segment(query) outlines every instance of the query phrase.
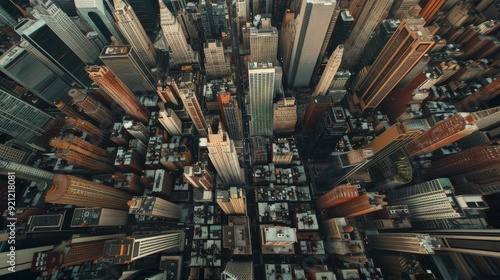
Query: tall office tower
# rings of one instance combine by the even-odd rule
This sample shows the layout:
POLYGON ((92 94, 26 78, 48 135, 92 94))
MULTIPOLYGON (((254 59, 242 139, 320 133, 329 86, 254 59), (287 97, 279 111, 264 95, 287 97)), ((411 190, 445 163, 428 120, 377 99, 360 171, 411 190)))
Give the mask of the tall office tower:
POLYGON ((325 112, 322 119, 320 119, 312 133, 308 135, 307 144, 307 151, 310 159, 317 159, 319 160, 326 159, 331 152, 335 151, 338 143, 345 133, 347 128, 346 116, 343 107, 334 107, 325 112))
POLYGON ((384 206, 388 204, 388 203, 382 200, 387 196, 383 195, 380 195, 376 192, 367 192, 367 193, 360 195, 341 204, 329 209, 326 215, 330 217, 353 217, 382 210, 384 206))
POLYGON ((492 141, 463 151, 446 157, 432 162, 431 164, 432 168, 428 172, 426 176, 428 178, 433 178, 437 176, 451 176, 455 175, 466 176, 469 174, 477 174, 482 171, 490 170, 500 164, 499 156, 500 154, 499 141, 492 141))
POLYGON ((216 199, 217 203, 221 208, 225 214, 241 214, 246 215, 247 211, 246 210, 246 198, 244 188, 230 187, 229 190, 225 190, 217 189, 216 192, 216 199))
POLYGON ((31 155, 24 151, 7 145, 1 144, 0 145, 0 159, 11 161, 23 164, 29 161, 31 157, 31 155))
POLYGON ((349 36, 351 32, 352 26, 353 28, 354 19, 350 14, 349 10, 342 10, 333 30, 332 37, 328 44, 327 53, 333 53, 339 45, 343 44, 349 36))
POLYGON ((56 103, 62 100, 67 101, 69 98, 62 93, 69 90, 69 85, 49 68, 39 61, 24 48, 17 46, 13 46, 0 57, 0 71, 25 88, 47 103, 52 104, 56 103))
POLYGON ((317 178, 315 178, 315 187, 316 191, 325 191, 330 190, 333 186, 337 186, 345 182, 346 179, 355 172, 361 169, 364 165, 368 163, 370 159, 374 155, 372 149, 361 149, 348 152, 336 153, 334 152, 329 166, 321 172, 317 178))
POLYGON ((434 249, 439 249, 440 246, 436 238, 432 237, 427 234, 409 233, 382 233, 384 234, 372 235, 367 235, 369 244, 372 249, 381 250, 385 250, 399 252, 403 252, 417 254, 434 254, 434 249))
POLYGON ((35 143, 38 137, 42 136, 47 130, 51 122, 55 119, 48 114, 32 105, 0 89, 0 100, 3 100, 0 104, 0 110, 3 114, 0 114, 0 132, 11 136, 30 145, 35 143))
POLYGON ((291 163, 293 158, 293 153, 295 152, 291 150, 290 143, 287 138, 278 138, 272 145, 272 162, 276 165, 286 165, 291 163))
POLYGON ((75 5, 78 11, 83 17, 90 25, 98 35, 101 40, 106 43, 112 43, 111 36, 113 36, 115 40, 121 41, 121 35, 117 27, 114 19, 110 11, 111 7, 107 6, 109 3, 102 0, 75 0, 75 5))
POLYGON ((54 31, 50 29, 48 25, 41 19, 35 20, 30 19, 24 21, 16 26, 15 30, 25 41, 21 42, 20 46, 42 63, 67 83, 75 87, 85 87, 90 85, 91 81, 84 70, 86 64, 54 31))
POLYGON ((371 179, 372 184, 375 183, 375 187, 372 189, 380 190, 384 190, 397 187, 411 182, 413 178, 413 169, 409 157, 404 148, 395 151, 387 157, 380 159, 375 163, 370 165, 368 169, 371 179))
POLYGON ((500 107, 493 108, 471 113, 458 113, 452 117, 438 123, 430 129, 424 134, 407 144, 406 148, 411 156, 417 156, 426 154, 452 143, 474 132, 498 123, 500 114, 500 107))
POLYGON ((210 191, 215 183, 213 173, 208 170, 206 164, 205 166, 202 162, 198 162, 191 166, 184 167, 184 171, 183 176, 191 185, 198 188, 202 188, 208 191, 210 191))
POLYGON ((362 56, 363 50, 370 39, 370 37, 377 26, 386 18, 393 3, 393 0, 374 1, 370 0, 371 1, 366 1, 358 17, 353 16, 356 20, 351 33, 344 44, 345 49, 345 53, 343 57, 343 67, 346 69, 351 69, 362 56))
POLYGON ((87 116, 78 111, 79 110, 75 107, 71 106, 71 104, 69 101, 68 103, 61 101, 58 102, 53 105, 62 113, 67 117, 83 119, 87 119, 87 116))
POLYGON ((147 123, 149 120, 150 113, 148 109, 140 103, 134 95, 118 77, 110 70, 104 66, 91 66, 86 68, 86 70, 89 74, 91 79, 108 95, 108 97, 118 104, 122 108, 123 108, 126 114, 142 122, 147 123))
POLYGON ((225 266, 224 270, 222 271, 223 277, 222 275, 222 279, 254 279, 253 265, 253 261, 229 261, 225 266))
POLYGON ((422 9, 419 14, 423 17, 426 22, 430 24, 435 15, 447 0, 438 0, 434 1, 425 1, 425 3, 423 3, 422 9))
POLYGON ((279 50, 283 65, 283 69, 286 74, 288 74, 291 64, 291 56, 294 45, 294 42, 296 34, 296 30, 297 22, 295 19, 295 13, 287 10, 283 18, 283 21, 279 36, 279 50))
POLYGON ((240 166, 234 142, 223 128, 221 123, 219 123, 218 131, 212 132, 212 128, 209 126, 207 148, 209 153, 209 157, 216 170, 218 175, 225 184, 239 184, 243 183, 240 166))
POLYGON ((196 7, 194 3, 188 3, 188 7, 179 11, 178 12, 176 17, 181 27, 188 42, 192 45, 200 40, 198 32, 198 20, 199 14, 196 7), (189 8, 191 4, 195 7, 189 8))
POLYGON ((221 42, 213 39, 208 39, 206 43, 204 43, 205 65, 206 74, 208 79, 214 79, 219 78, 230 75, 231 71, 229 60, 224 53, 224 48, 221 42))
POLYGON ((194 88, 184 88, 179 90, 179 94, 184 107, 201 137, 207 137, 207 125, 202 111, 198 101, 194 92, 193 93, 194 88))
POLYGON ((9 172, 15 172, 16 177, 19 178, 32 181, 50 183, 54 178, 56 174, 40 169, 27 165, 7 160, 0 159, 0 174, 4 175, 8 175, 9 172))
POLYGON ((135 51, 142 62, 149 68, 156 67, 157 59, 156 51, 151 41, 146 33, 137 16, 129 3, 122 0, 114 0, 115 11, 113 13, 116 23, 123 36, 135 51))
POLYGON ((327 93, 338 70, 342 61, 342 57, 343 55, 344 49, 343 45, 338 45, 335 50, 331 55, 328 61, 320 80, 312 96, 323 95, 327 93))
POLYGON ((322 0, 318 1, 306 0, 302 0, 299 11, 295 19, 296 23, 296 33, 290 58, 288 73, 288 85, 295 88, 307 87, 314 71, 321 52, 327 34, 334 14, 337 3, 335 0, 322 0))
POLYGON ((454 194, 454 189, 449 179, 445 178, 440 178, 410 186, 391 190, 387 195, 390 202, 394 205, 399 204, 403 204, 407 206, 411 214, 411 219, 416 220, 429 220, 455 218, 463 217, 464 213, 454 194))
MULTIPOLYGON (((102 145, 106 145, 111 144, 109 140, 109 134, 91 123, 84 120, 67 117, 65 121, 69 126, 66 128, 72 129, 86 133, 96 142, 102 145)), ((111 128, 112 123, 108 123, 106 128, 111 128)))
POLYGON ((175 112, 170 108, 166 108, 159 111, 158 116, 158 120, 171 136, 178 136, 182 135, 182 123, 175 112))
POLYGON ((115 189, 115 188, 92 182, 75 176, 59 174, 55 176, 51 186, 47 192, 45 198, 45 203, 74 205, 88 207, 101 207, 117 209, 128 209, 127 201, 131 199, 131 195, 115 189))
POLYGON ((123 46, 108 46, 103 48, 100 58, 104 63, 128 88, 131 91, 136 95, 144 95, 156 93, 156 80, 153 76, 148 66, 146 66, 137 54, 134 48, 129 45, 123 46))
POLYGON ((337 206, 359 196, 358 189, 359 185, 344 184, 346 185, 340 185, 335 187, 326 193, 319 197, 316 201, 316 206, 319 209, 323 209, 337 206))
POLYGON ((149 130, 143 123, 131 120, 130 118, 124 117, 123 120, 123 126, 127 131, 127 132, 135 138, 139 140, 144 144, 147 144, 149 140, 150 132, 149 130))
POLYGON ((262 63, 250 62, 248 65, 249 87, 249 95, 250 99, 249 106, 249 111, 251 118, 249 126, 250 126, 250 136, 273 136, 273 126, 272 122, 273 118, 273 103, 275 80, 275 69, 272 63, 262 63))
POLYGON ((334 107, 335 102, 331 96, 311 96, 307 107, 302 120, 302 135, 312 132, 320 121, 326 111, 334 107))
POLYGON ((99 123, 109 125, 114 123, 115 118, 113 113, 106 106, 84 90, 73 88, 67 93, 72 99, 72 104, 77 107, 87 115, 99 123))
POLYGON ((99 49, 90 42, 66 13, 65 13, 50 0, 31 0, 32 7, 38 11, 37 16, 44 20, 50 28, 64 43, 68 45, 75 54, 84 62, 88 64, 94 64, 98 59, 99 49))
POLYGON ((230 138, 234 140, 238 140, 242 139, 243 135, 243 127, 242 116, 241 111, 238 105, 236 98, 233 98, 229 92, 223 92, 218 95, 218 100, 221 114, 221 118, 223 123, 227 129, 230 138))
POLYGON ((115 240, 106 241, 104 248, 103 259, 116 264, 126 264, 136 260, 162 251, 181 252, 184 248, 184 232, 180 231, 167 231, 159 234, 151 235, 143 235, 129 236, 115 239, 115 240))
POLYGON ((160 10, 160 16, 161 28, 163 32, 163 35, 170 48, 173 60, 176 65, 189 64, 197 62, 197 54, 194 53, 190 45, 189 46, 182 30, 181 26, 177 20, 164 4, 162 0, 159 0, 160 10))
POLYGON ((114 170, 113 164, 114 160, 114 154, 104 149, 102 149, 94 145, 71 134, 69 134, 62 139, 54 138, 50 140, 49 144, 53 147, 57 149, 56 156, 64 159, 68 161, 89 169, 101 172, 108 172, 114 170))
POLYGON ((404 77, 420 60, 432 46, 434 42, 428 30, 419 24, 414 24, 409 20, 405 20, 400 25, 368 71, 364 79, 354 87, 356 93, 353 97, 355 103, 359 103, 360 109, 363 112, 377 108, 386 97, 404 77))
MULTIPOLYGON (((332 80, 332 82, 330 86, 329 92, 331 95, 331 91, 339 92, 343 92, 346 88, 345 85, 351 76, 351 72, 348 70, 342 70, 336 72, 332 80)), ((339 95, 334 98, 335 102, 341 102, 345 94, 341 95, 339 95)))
POLYGON ((273 117, 273 130, 274 134, 290 134, 294 132, 297 121, 297 106, 295 103, 295 97, 286 97, 282 100, 280 100, 274 104, 273 117))
POLYGON ((161 217, 171 219, 180 219, 182 206, 181 206, 158 197, 150 196, 133 196, 132 200, 128 201, 129 210, 129 214, 142 216, 146 216, 161 217))
POLYGON ((226 4, 224 0, 200 0, 199 4, 202 24, 205 37, 206 40, 211 39, 217 39, 221 38, 222 31, 223 31, 227 28, 226 17, 228 13, 226 8, 226 4))
POLYGON ((264 18, 260 15, 256 15, 254 20, 254 27, 250 27, 250 49, 251 61, 259 63, 276 63, 277 59, 278 41, 278 32, 277 28, 272 26, 270 18, 264 18), (255 22, 259 22, 256 24, 255 26, 255 22))
POLYGON ((372 65, 375 60, 387 43, 397 29, 401 22, 398 20, 388 19, 381 22, 376 28, 373 34, 362 51, 363 55, 359 57, 357 63, 353 66, 352 70, 356 72, 361 72, 364 67, 367 66, 372 65))

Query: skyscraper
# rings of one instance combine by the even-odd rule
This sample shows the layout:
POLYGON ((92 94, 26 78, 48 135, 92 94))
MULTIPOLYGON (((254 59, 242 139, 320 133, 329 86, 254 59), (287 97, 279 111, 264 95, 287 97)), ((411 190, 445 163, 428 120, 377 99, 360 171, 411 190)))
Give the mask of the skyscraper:
POLYGON ((116 75, 105 66, 91 66, 86 68, 86 70, 89 74, 91 78, 107 95, 121 107, 124 109, 125 113, 138 120, 146 123, 149 119, 150 113, 148 109, 141 104, 134 95, 116 75))
POLYGON ((273 117, 273 130, 274 134, 290 134, 294 132, 297 121, 297 107, 295 103, 295 98, 291 97, 286 97, 274 104, 273 117))
POLYGON ((159 217, 178 220, 181 215, 181 206, 166 200, 162 199, 158 197, 150 196, 135 196, 131 199, 127 203, 129 207, 129 214, 143 216, 148 216, 159 217))
MULTIPOLYGON (((428 30, 418 23, 416 24, 410 20, 405 20, 398 27, 387 44, 377 58, 362 81, 355 86, 354 91, 357 93, 353 96, 355 104, 359 103, 360 110, 363 112, 377 108, 386 97, 404 77, 418 62, 432 46, 434 42, 428 30)), ((346 56, 351 54, 346 53, 346 56)))
POLYGON ((126 264, 138 259, 163 251, 170 250, 168 251, 178 252, 182 251, 184 247, 184 233, 181 231, 167 231, 159 234, 149 235, 136 235, 118 238, 113 240, 106 241, 104 247, 103 259, 111 262, 115 264, 126 264))
POLYGON ((121 41, 121 35, 117 27, 114 19, 110 11, 111 7, 107 6, 109 3, 102 0, 75 0, 75 5, 78 11, 83 17, 90 25, 98 35, 101 40, 106 43, 111 43, 111 35, 117 40, 121 41))
POLYGON ((223 123, 227 129, 229 135, 231 139, 236 140, 242 139, 243 135, 243 127, 241 111, 238 105, 236 98, 233 98, 229 92, 223 92, 218 95, 218 99, 221 113, 221 118, 223 123))
POLYGON ((184 107, 201 137, 207 137, 207 124, 205 120, 204 115, 202 111, 199 103, 194 92, 193 93, 194 87, 188 87, 179 89, 179 94, 183 103, 184 107))
POLYGON ((3 144, 0 144, 0 159, 11 161, 19 163, 25 163, 30 160, 31 156, 29 153, 11 146, 3 144))
POLYGON ((190 64, 198 61, 197 54, 194 53, 190 45, 188 45, 186 38, 176 18, 168 9, 164 4, 162 0, 159 0, 160 10, 160 16, 161 28, 163 32, 163 35, 169 46, 171 51, 173 60, 176 65, 190 64))
POLYGON ((369 0, 364 2, 362 9, 358 16, 353 16, 355 19, 355 23, 351 33, 344 44, 345 49, 345 53, 343 57, 343 67, 346 69, 351 69, 361 57, 362 52, 376 27, 386 18, 393 3, 393 0, 387 0, 379 1, 369 0))
POLYGON ((87 91, 78 89, 72 89, 67 93, 72 99, 72 103, 85 113, 87 115, 92 118, 98 122, 105 124, 111 125, 114 121, 115 118, 113 113, 102 103, 93 96, 87 93, 87 91))
POLYGON ((246 198, 244 189, 235 187, 232 187, 228 190, 224 190, 216 189, 216 199, 217 203, 226 214, 241 214, 245 215, 247 213, 246 208, 246 198))
POLYGON ((344 49, 343 45, 338 45, 334 52, 331 55, 326 66, 319 82, 314 91, 313 96, 320 95, 325 95, 328 91, 335 75, 341 64, 343 55, 344 49))
POLYGON ((249 125, 250 127, 250 134, 253 136, 271 136, 273 133, 272 119, 273 121, 273 101, 275 81, 275 69, 272 63, 262 63, 250 62, 248 65, 249 87, 249 96, 250 98, 249 111, 251 118, 249 125))
POLYGON ((325 112, 321 119, 317 123, 315 128, 311 134, 307 135, 307 151, 310 159, 326 159, 331 151, 332 153, 336 148, 338 143, 345 133, 347 129, 347 125, 345 112, 342 107, 333 107, 325 112))
POLYGON ((66 13, 65 13, 50 0, 31 0, 32 5, 38 12, 35 16, 44 20, 50 28, 64 43, 68 45, 77 56, 84 62, 88 64, 92 64, 96 62, 98 58, 99 52, 98 48, 92 44, 90 42, 66 13))
POLYGON ((336 186, 316 200, 316 205, 319 209, 323 209, 337 206, 359 196, 358 189, 357 191, 358 185, 344 184, 346 185, 342 185, 336 186))
POLYGON ((209 157, 216 170, 218 175, 225 184, 240 184, 243 182, 237 154, 235 147, 234 142, 223 129, 221 123, 219 123, 218 130, 213 132, 210 126, 208 130, 208 141, 207 146, 209 154, 209 157))
POLYGON ((270 18, 264 18, 260 16, 262 15, 257 15, 253 22, 258 21, 256 26, 250 28, 250 49, 251 61, 259 63, 276 63, 277 59, 278 39, 278 32, 277 28, 272 26, 270 18))
POLYGON ((212 39, 208 39, 206 43, 204 43, 205 65, 205 70, 208 78, 212 79, 219 78, 230 75, 231 69, 229 61, 224 52, 224 48, 221 42, 217 40, 212 39))
POLYGON ((96 183, 74 176, 57 174, 54 178, 52 184, 45 197, 45 202, 48 203, 74 205, 88 207, 103 207, 117 209, 128 209, 127 201, 131 199, 131 195, 115 189, 115 188, 96 183))
POLYGON ((157 58, 156 51, 152 43, 131 6, 123 0, 114 0, 115 11, 113 13, 116 23, 123 36, 136 52, 142 62, 149 68, 156 67, 157 58))
POLYGON ((156 80, 153 76, 150 70, 141 60, 134 49, 134 48, 129 45, 118 46, 108 46, 103 48, 100 58, 109 69, 136 95, 144 95, 156 93, 156 80))
POLYGON ((342 10, 339 15, 338 19, 336 23, 333 31, 331 40, 329 42, 327 50, 328 53, 333 53, 339 44, 344 44, 344 43, 351 33, 352 28, 354 23, 354 19, 350 14, 349 10, 342 10))
POLYGON ((322 0, 318 1, 306 0, 302 0, 299 11, 295 18, 296 24, 296 33, 290 58, 288 73, 288 85, 297 88, 308 86, 322 48, 324 43, 324 39, 326 35, 337 4, 335 0, 322 0))
POLYGON ((438 123, 430 129, 424 134, 420 136, 413 141, 407 144, 406 148, 411 156, 418 156, 428 153, 452 143, 480 129, 491 126, 498 123, 500 112, 500 107, 496 107, 494 108, 488 109, 472 113, 459 113, 445 120, 438 123))
POLYGON ((308 105, 304 114, 302 121, 302 135, 313 131, 327 110, 332 108, 336 105, 334 99, 330 96, 312 96, 309 100, 308 105))
POLYGON ((201 188, 210 191, 215 184, 214 179, 212 172, 208 170, 206 165, 201 162, 197 162, 195 165, 189 166, 184 167, 184 171, 183 176, 191 185, 197 188, 201 188))
POLYGON ((165 108, 167 109, 161 109, 158 114, 158 120, 171 136, 180 136, 182 133, 182 123, 175 112, 170 108, 165 108))
POLYGON ((374 249, 419 254, 434 254, 434 249, 439 249, 439 244, 437 240, 427 234, 409 233, 382 233, 384 234, 372 235, 367 235, 370 246, 374 249))
POLYGON ((226 14, 227 16, 226 2, 223 0, 200 0, 199 4, 202 24, 205 37, 205 39, 217 39, 221 38, 222 31, 226 30, 226 14))
POLYGON ((11 172, 15 172, 16 177, 27 180, 38 182, 42 182, 51 183, 53 180, 56 174, 42 169, 37 168, 27 165, 15 162, 9 160, 5 160, 1 159, 0 162, 0 174, 7 175, 11 172))

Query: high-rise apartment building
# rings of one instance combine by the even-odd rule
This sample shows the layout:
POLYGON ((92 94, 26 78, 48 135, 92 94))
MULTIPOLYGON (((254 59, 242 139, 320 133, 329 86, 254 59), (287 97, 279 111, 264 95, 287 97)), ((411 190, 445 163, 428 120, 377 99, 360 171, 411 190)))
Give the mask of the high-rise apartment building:
POLYGON ((294 132, 297 121, 297 106, 295 103, 295 97, 286 97, 274 104, 273 115, 273 130, 274 134, 290 134, 294 132))
POLYGON ((315 90, 312 96, 323 95, 327 93, 338 70, 342 61, 343 51, 344 53, 344 48, 342 44, 339 44, 331 55, 329 59, 319 82, 315 89, 315 90))
POLYGON ((197 162, 195 165, 189 166, 184 167, 183 178, 187 181, 193 186, 197 188, 202 188, 208 191, 210 191, 215 184, 214 179, 212 172, 208 170, 206 165, 201 162, 197 162))
POLYGON ((336 0, 323 0, 317 1, 307 0, 303 0, 300 6, 300 10, 295 17, 296 31, 292 50, 289 63, 285 63, 289 65, 288 73, 288 85, 292 87, 299 88, 308 86, 322 48, 337 4, 336 0))
POLYGON ((89 74, 91 78, 108 96, 111 99, 124 109, 125 113, 137 120, 147 123, 149 119, 150 113, 148 109, 140 103, 131 91, 127 87, 111 70, 104 66, 91 66, 86 68, 86 70, 89 74))
POLYGON ((129 45, 116 45, 112 46, 105 46, 99 57, 110 70, 136 95, 143 95, 156 93, 156 80, 153 76, 149 68, 143 63, 133 47, 129 45))
POLYGON ((219 78, 230 75, 231 71, 229 60, 226 56, 224 52, 224 48, 221 42, 217 40, 212 39, 208 39, 206 43, 204 43, 205 65, 205 70, 208 78, 212 79, 219 78))
POLYGON ((72 134, 68 134, 61 139, 55 138, 51 139, 49 143, 51 146, 57 149, 56 156, 64 159, 68 161, 89 169, 101 172, 109 172, 114 170, 113 164, 114 158, 114 154, 104 149, 98 147, 86 141, 79 138, 72 134))
POLYGON ((256 26, 250 28, 250 49, 251 61, 259 63, 276 63, 277 59, 278 41, 278 30, 271 25, 271 18, 264 18, 259 15, 258 14, 255 18, 254 22, 258 22, 256 26))
POLYGON ((248 65, 249 87, 249 96, 250 98, 249 111, 251 119, 249 123, 250 129, 250 134, 253 136, 271 136, 273 133, 273 103, 275 80, 275 69, 272 63, 262 63, 250 62, 248 65))
POLYGON ((158 116, 158 120, 171 136, 178 136, 182 135, 182 123, 175 112, 171 108, 167 108, 159 111, 158 116))
POLYGON ((160 16, 161 28, 163 32, 163 35, 170 48, 173 60, 176 65, 190 64, 194 63, 198 61, 197 54, 194 53, 191 47, 188 43, 180 25, 176 18, 168 9, 165 5, 162 0, 159 0, 160 10, 160 16))
POLYGON ((56 174, 48 171, 27 165, 20 163, 14 162, 10 160, 6 160, 0 159, 0 174, 5 175, 9 175, 9 172, 15 172, 15 177, 19 178, 32 181, 41 182, 51 183, 53 180, 56 174))
POLYGON ((133 9, 129 3, 123 0, 113 0, 115 10, 113 13, 116 23, 123 36, 135 51, 142 62, 149 68, 156 67, 157 59, 156 51, 151 41, 145 31, 133 9))
POLYGON ((336 103, 334 99, 330 96, 311 96, 307 107, 302 120, 302 134, 304 134, 312 132, 320 121, 326 111, 334 107, 336 103))
POLYGON ((247 211, 246 206, 246 198, 244 189, 235 187, 232 187, 228 190, 224 190, 216 189, 216 199, 217 203, 225 213, 229 215, 240 214, 246 215, 247 211))
POLYGON ((112 43, 111 37, 121 43, 122 37, 120 33, 113 17, 111 13, 111 7, 107 6, 111 4, 107 1, 101 0, 75 0, 74 2, 77 10, 97 34, 102 42, 108 43, 112 43))
POLYGON ((229 92, 223 92, 218 95, 218 100, 221 114, 221 118, 223 123, 227 129, 227 131, 231 139, 236 140, 242 139, 243 135, 243 128, 242 115, 236 98, 233 98, 229 92))
POLYGON ((96 183, 74 176, 59 174, 55 176, 51 186, 47 192, 45 198, 46 203, 73 205, 87 207, 103 207, 117 209, 128 209, 127 201, 131 199, 131 195, 111 187, 96 183))
POLYGON ((181 215, 181 206, 158 197, 150 196, 135 196, 131 199, 127 203, 129 207, 129 214, 143 216, 148 216, 159 217, 178 220, 181 215))
POLYGON ((207 124, 202 110, 194 91, 194 87, 187 87, 179 90, 179 94, 183 103, 184 107, 201 137, 207 137, 207 124))
POLYGON ((409 233, 382 233, 384 234, 372 235, 368 235, 368 241, 370 246, 374 249, 380 250, 384 250, 407 253, 420 254, 434 254, 434 249, 439 249, 439 244, 436 238, 432 237, 427 234, 409 233))
POLYGON ((104 248, 103 259, 111 262, 115 264, 126 264, 138 259, 163 251, 179 252, 183 250, 184 246, 184 232, 180 231, 167 231, 159 234, 149 235, 136 235, 118 238, 105 242, 104 248))
POLYGON ((411 156, 417 156, 426 154, 452 143, 483 128, 492 126, 498 122, 500 114, 500 107, 496 107, 494 108, 488 109, 472 113, 459 113, 445 120, 440 122, 435 125, 425 133, 406 145, 406 148, 411 156))
POLYGON ((343 58, 343 68, 347 69, 351 69, 361 57, 363 52, 362 52, 370 38, 376 27, 386 18, 393 3, 393 0, 375 1, 369 0, 364 2, 362 8, 357 16, 352 15, 355 19, 354 26, 350 35, 344 44, 345 50, 343 58))
POLYGON ((209 157, 216 170, 218 175, 225 184, 241 184, 243 181, 239 162, 234 142, 223 128, 221 123, 219 123, 218 130, 214 132, 209 126, 207 148, 209 153, 209 157))
POLYGON ((37 10, 35 17, 43 19, 50 28, 64 43, 68 45, 77 56, 84 62, 91 65, 97 61, 99 53, 99 49, 89 41, 67 14, 62 11, 56 4, 49 0, 32 0, 31 3, 33 8, 37 10))
POLYGON ((67 93, 72 99, 72 103, 87 115, 96 121, 103 124, 110 125, 114 122, 115 118, 113 112, 109 109, 102 103, 93 96, 89 94, 86 90, 84 90, 73 88, 67 93))
MULTIPOLYGON (((368 71, 365 77, 361 82, 357 83, 354 89, 356 93, 353 97, 354 103, 358 104, 362 113, 377 108, 386 97, 412 68, 413 68, 432 46, 434 42, 428 30, 418 23, 416 24, 410 20, 405 20, 400 25, 368 71)), ((346 56, 350 54, 346 53, 346 56)))
POLYGON ((221 38, 222 33, 227 27, 226 21, 226 17, 228 13, 226 6, 226 2, 223 0, 200 0, 199 4, 202 24, 203 28, 205 39, 217 39, 221 38))

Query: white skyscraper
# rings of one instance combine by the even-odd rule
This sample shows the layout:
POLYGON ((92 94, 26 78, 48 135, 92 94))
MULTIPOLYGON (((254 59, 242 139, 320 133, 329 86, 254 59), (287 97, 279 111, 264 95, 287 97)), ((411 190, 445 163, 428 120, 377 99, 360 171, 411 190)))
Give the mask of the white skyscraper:
MULTIPOLYGON (((278 31, 275 27, 271 26, 271 18, 261 18, 259 22, 256 27, 250 27, 250 49, 251 61, 259 63, 269 63, 267 62, 275 63, 277 60, 278 38, 278 31)), ((256 18, 260 17, 260 15, 257 15, 256 18)))
POLYGON ((88 64, 94 64, 98 58, 100 51, 95 45, 90 42, 66 13, 65 13, 50 0, 31 0, 31 5, 37 10, 32 14, 35 14, 37 18, 43 19, 52 31, 84 62, 88 64))
POLYGON ((228 134, 223 128, 220 122, 216 133, 213 133, 211 127, 208 128, 208 141, 207 146, 210 160, 211 160, 219 176, 225 184, 240 184, 244 182, 241 175, 241 170, 238 159, 237 153, 235 148, 234 141, 230 139, 228 134))
POLYGON ((342 59, 344 49, 343 45, 339 45, 331 55, 326 66, 319 82, 312 96, 321 95, 325 95, 328 91, 335 75, 340 66, 342 59))
POLYGON ((224 48, 221 42, 213 39, 208 39, 204 45, 205 63, 205 67, 206 73, 209 78, 219 78, 225 76, 230 75, 231 71, 229 61, 226 57, 224 53, 224 48))
POLYGON ((253 136, 273 136, 273 101, 275 81, 275 68, 272 63, 262 63, 250 62, 248 66, 249 86, 249 95, 250 99, 249 110, 251 116, 250 125, 250 134, 253 136))
POLYGON ((181 121, 176 114, 171 108, 167 108, 159 111, 158 118, 160 122, 170 135, 175 136, 180 136, 182 133, 182 123, 181 121))
POLYGON ((115 12, 113 12, 117 24, 123 36, 132 47, 145 65, 150 68, 156 67, 156 51, 152 43, 132 8, 129 4, 122 0, 114 0, 115 12))
POLYGON ((308 86, 321 50, 326 35, 336 6, 336 0, 302 0, 299 11, 295 18, 296 24, 296 33, 289 64, 288 75, 288 85, 292 87, 299 88, 308 86))
POLYGON ((163 33, 163 35, 167 42, 171 50, 173 60, 176 65, 189 64, 193 63, 197 61, 196 55, 187 41, 180 25, 176 18, 165 5, 162 0, 159 0, 160 12, 160 22, 163 33))
MULTIPOLYGON (((109 43, 111 42, 110 37, 112 36, 116 39, 121 41, 121 35, 117 28, 117 27, 112 15, 107 11, 105 5, 104 0, 75 0, 75 5, 78 11, 82 16, 90 25, 94 30, 102 41, 109 43)), ((124 42, 120 42, 121 44, 124 42)))

